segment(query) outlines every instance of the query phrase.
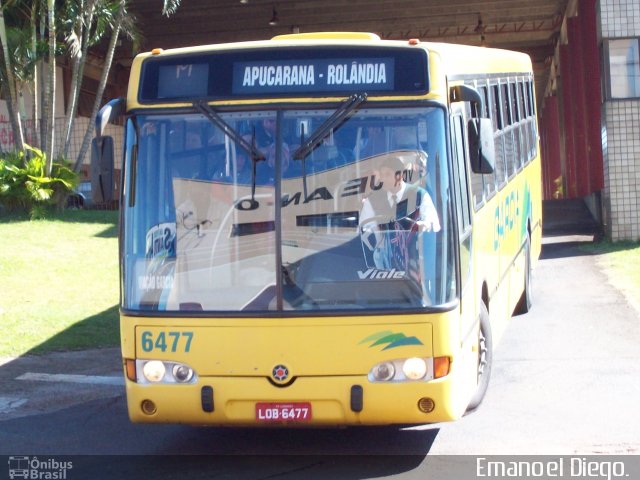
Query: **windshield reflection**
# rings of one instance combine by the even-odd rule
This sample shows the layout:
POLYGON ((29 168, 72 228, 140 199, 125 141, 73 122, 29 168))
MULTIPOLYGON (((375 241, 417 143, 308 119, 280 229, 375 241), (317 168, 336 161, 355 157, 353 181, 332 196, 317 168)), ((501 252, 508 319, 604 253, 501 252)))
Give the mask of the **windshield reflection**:
POLYGON ((336 110, 303 110, 157 115, 140 116, 128 123, 128 170, 126 174, 131 186, 125 214, 125 226, 124 307, 132 310, 239 312, 246 314, 268 311, 362 310, 388 308, 420 308, 440 305, 454 298, 453 253, 449 208, 444 116, 440 108, 343 108, 336 110), (346 114, 336 122, 336 112, 346 114))

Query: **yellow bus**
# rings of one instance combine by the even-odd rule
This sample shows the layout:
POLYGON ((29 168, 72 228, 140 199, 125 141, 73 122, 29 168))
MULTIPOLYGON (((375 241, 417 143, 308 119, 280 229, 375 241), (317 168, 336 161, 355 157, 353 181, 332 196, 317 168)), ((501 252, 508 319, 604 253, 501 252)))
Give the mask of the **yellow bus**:
POLYGON ((114 162, 103 127, 116 117, 125 116, 125 140, 121 187, 121 340, 129 417, 133 422, 260 426, 317 426, 421 424, 453 420, 480 406, 490 376, 492 345, 514 312, 526 312, 531 304, 531 272, 541 248, 540 165, 531 61, 525 54, 490 49, 410 41, 386 41, 367 33, 319 33, 278 36, 270 40, 154 51, 135 57, 126 98, 110 101, 97 116, 96 165, 114 162))

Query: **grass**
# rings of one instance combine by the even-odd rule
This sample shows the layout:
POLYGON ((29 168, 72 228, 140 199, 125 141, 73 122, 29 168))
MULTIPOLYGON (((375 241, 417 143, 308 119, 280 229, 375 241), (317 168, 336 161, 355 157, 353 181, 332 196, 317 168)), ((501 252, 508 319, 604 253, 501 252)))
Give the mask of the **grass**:
POLYGON ((619 290, 622 291, 632 304, 640 311, 640 242, 617 242, 615 243, 604 241, 582 248, 590 253, 597 255, 597 260, 598 264, 606 274, 611 284, 619 290))
POLYGON ((2 241, 0 252, 0 323, 3 333, 0 337, 0 357, 18 356, 27 353, 41 353, 57 350, 68 350, 114 346, 119 344, 117 303, 119 298, 117 238, 117 211, 65 211, 46 220, 31 221, 17 216, 0 215, 0 237, 2 241))

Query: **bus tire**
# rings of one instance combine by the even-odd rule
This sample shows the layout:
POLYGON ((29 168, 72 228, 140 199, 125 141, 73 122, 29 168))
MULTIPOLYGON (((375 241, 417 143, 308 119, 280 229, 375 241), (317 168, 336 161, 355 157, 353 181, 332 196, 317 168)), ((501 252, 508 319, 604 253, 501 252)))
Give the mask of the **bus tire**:
POLYGON ((493 350, 491 329, 488 310, 484 302, 481 302, 480 309, 478 337, 478 351, 477 374, 477 388, 467 407, 465 414, 470 413, 478 409, 484 398, 488 388, 491 373, 492 363, 492 350, 493 350))
POLYGON ((531 267, 531 240, 529 235, 527 235, 524 248, 525 262, 525 266, 524 287, 522 295, 514 311, 514 315, 521 315, 529 312, 532 306, 532 285, 531 278, 532 274, 531 267))

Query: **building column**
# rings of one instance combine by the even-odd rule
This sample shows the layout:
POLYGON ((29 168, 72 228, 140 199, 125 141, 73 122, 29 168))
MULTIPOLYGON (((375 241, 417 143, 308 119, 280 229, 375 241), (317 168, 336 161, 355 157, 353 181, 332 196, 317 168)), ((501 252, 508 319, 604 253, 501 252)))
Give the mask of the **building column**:
POLYGON ((577 196, 576 167, 576 158, 574 138, 575 124, 576 119, 575 116, 576 106, 573 77, 576 73, 571 70, 572 61, 571 57, 576 54, 568 43, 559 45, 560 71, 560 117, 562 122, 561 135, 564 155, 561 159, 565 198, 574 198, 577 196))
POLYGON ((543 199, 557 199, 564 198, 561 158, 560 125, 559 106, 557 94, 545 97, 543 109, 540 113, 540 132, 542 164, 543 184, 543 199))

